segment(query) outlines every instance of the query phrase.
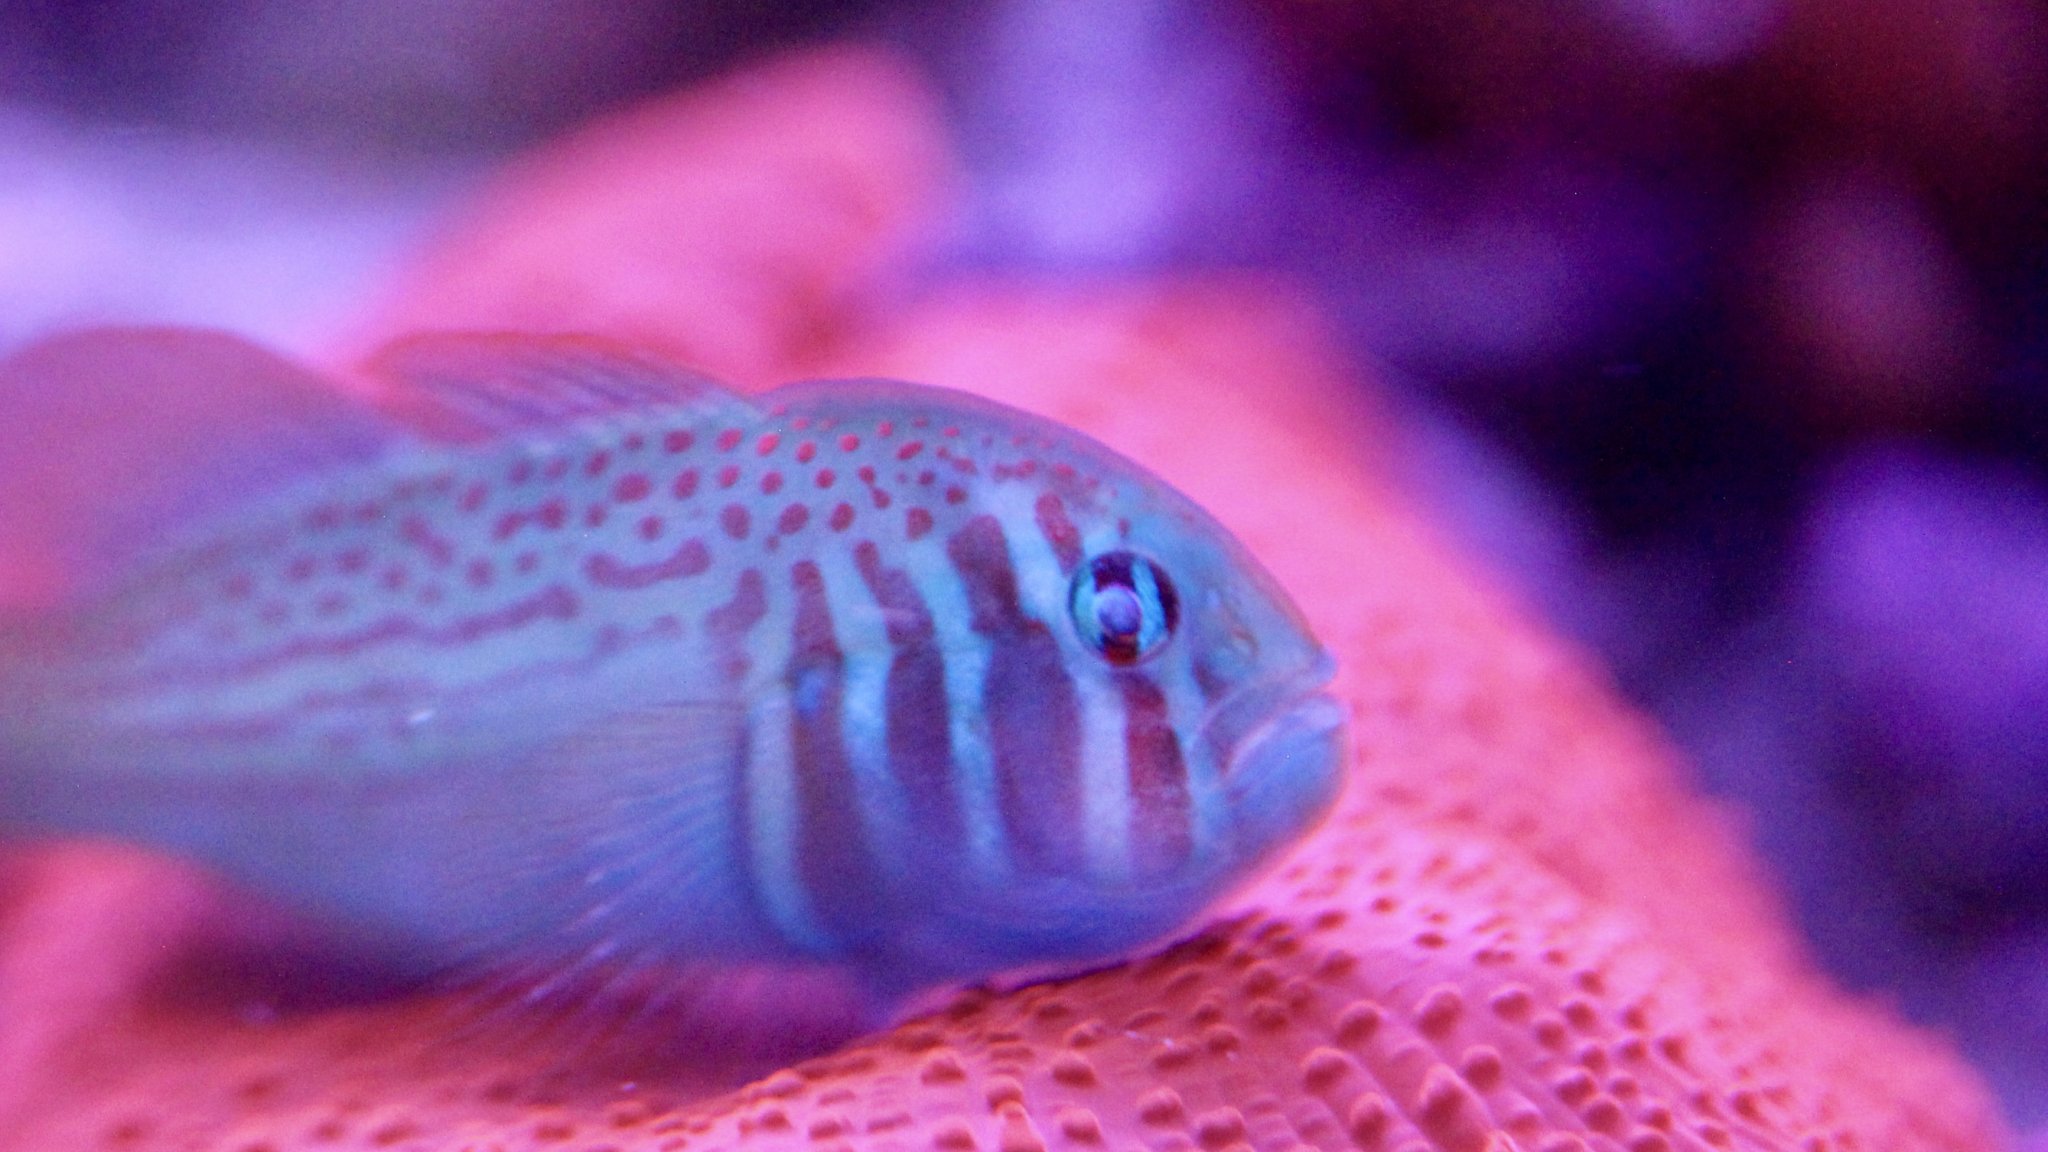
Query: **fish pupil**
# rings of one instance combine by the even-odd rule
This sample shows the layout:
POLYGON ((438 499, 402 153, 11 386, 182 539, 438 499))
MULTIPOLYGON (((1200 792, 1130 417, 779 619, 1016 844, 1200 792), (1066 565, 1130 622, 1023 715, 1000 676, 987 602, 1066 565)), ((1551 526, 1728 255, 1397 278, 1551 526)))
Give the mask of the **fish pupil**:
POLYGON ((1143 623, 1144 608, 1134 590, 1127 587, 1114 586, 1098 591, 1096 606, 1097 621, 1107 640, 1134 645, 1143 623))
POLYGON ((1164 573, 1148 560, 1120 550, 1095 557, 1076 577, 1072 604, 1074 620, 1082 636, 1099 655, 1118 667, 1133 664, 1151 654, 1171 635, 1178 621, 1177 595, 1164 573))

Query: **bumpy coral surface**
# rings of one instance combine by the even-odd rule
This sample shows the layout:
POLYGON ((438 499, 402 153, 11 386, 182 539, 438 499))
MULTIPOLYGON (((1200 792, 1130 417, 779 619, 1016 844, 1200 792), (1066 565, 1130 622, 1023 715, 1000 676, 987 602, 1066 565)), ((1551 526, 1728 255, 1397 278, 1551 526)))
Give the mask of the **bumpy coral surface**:
POLYGON ((562 1043, 466 1043, 445 1033, 446 1005, 428 998, 252 1015, 241 998, 158 978, 210 907, 183 872, 93 849, 38 857, 0 897, 1 1143, 10 1148, 393 1148, 1081 1150, 1385 1149, 1390 1152, 1946 1149, 1990 1152, 2009 1141, 1980 1086, 1944 1047, 1834 990, 1812 970, 1724 816, 1687 793, 1670 751, 1581 661, 1475 582, 1375 478, 1390 437, 1359 401, 1309 311, 1281 286, 1247 279, 1058 288, 978 283, 882 309, 881 254, 912 231, 942 167, 933 118, 913 83, 885 61, 844 53, 784 63, 600 129, 516 170, 379 314, 383 330, 438 324, 599 328, 650 340, 752 383, 819 371, 890 374, 967 387, 1075 424, 1152 467, 1210 508, 1272 566, 1340 657, 1357 747, 1353 781, 1329 825, 1187 941, 1117 968, 1004 993, 972 991, 933 1013, 735 1088, 740 1063, 711 1061, 634 1080, 590 1074, 562 1043))

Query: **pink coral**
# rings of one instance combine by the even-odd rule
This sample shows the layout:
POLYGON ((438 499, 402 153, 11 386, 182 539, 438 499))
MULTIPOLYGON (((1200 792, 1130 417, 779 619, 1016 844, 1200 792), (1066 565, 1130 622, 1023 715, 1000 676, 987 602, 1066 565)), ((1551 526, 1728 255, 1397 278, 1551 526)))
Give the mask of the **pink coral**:
POLYGON ((965 387, 1074 423, 1157 470, 1236 529, 1294 593, 1345 665, 1338 688, 1355 712, 1356 768, 1328 826, 1192 940, 1125 966, 1002 995, 971 992, 937 1013, 733 1090, 706 1078, 560 1088, 546 1052, 439 1042, 440 1006, 422 999, 250 1021, 203 997, 150 991, 156 952, 205 906, 176 872, 94 851, 41 860, 0 920, 0 1008, 9 1014, 0 1072, 34 1079, 10 1100, 13 1147, 937 1148, 1416 1149, 1997 1149, 2009 1141, 1981 1087, 1948 1051, 1870 1006, 1852 1003, 1811 969, 1777 907, 1717 813, 1686 792, 1669 750, 1579 660, 1470 578, 1375 476, 1387 434, 1360 404, 1310 309, 1283 285, 1243 277, 1106 286, 954 285, 925 302, 875 308, 874 285, 935 203, 945 163, 933 117, 915 83, 887 61, 846 50, 782 63, 640 112, 526 161, 479 202, 466 229, 426 256, 365 337, 434 324, 600 329, 651 342, 750 383, 825 371, 895 374, 965 387), (138 932, 133 917, 154 906, 164 921, 138 932))

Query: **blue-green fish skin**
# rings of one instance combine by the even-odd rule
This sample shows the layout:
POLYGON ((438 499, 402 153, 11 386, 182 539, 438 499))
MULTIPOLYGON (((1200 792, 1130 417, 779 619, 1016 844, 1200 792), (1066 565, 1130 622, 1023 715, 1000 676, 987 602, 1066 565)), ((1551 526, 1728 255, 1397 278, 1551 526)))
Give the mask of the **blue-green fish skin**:
MULTIPOLYGON (((53 382, 118 402, 141 366, 162 362, 166 379, 232 370, 224 410, 267 396, 245 428, 167 424, 166 435, 219 437, 220 470, 182 449, 142 505, 170 510, 56 554, 87 558, 72 595, 0 620, 0 817, 21 832, 117 836, 193 857, 324 925, 345 945, 420 972, 504 961, 840 964, 883 996, 1018 969, 1061 971, 1098 963, 1173 934, 1315 823, 1335 799, 1347 757, 1343 711, 1322 690, 1333 667, 1282 590, 1217 522, 1160 481, 1069 429, 955 392, 885 381, 807 382, 746 399, 642 355, 574 337, 444 336, 401 342, 376 365, 402 399, 380 411, 332 397, 309 403, 342 431, 328 438, 271 395, 291 367, 221 336, 108 330, 71 336, 0 365, 0 402, 32 422, 53 382)), ((16 451, 90 459, 96 433, 55 417, 16 451)), ((35 536, 37 523, 0 512, 0 547, 35 536)), ((72 516, 46 517, 92 533, 90 484, 72 516)))

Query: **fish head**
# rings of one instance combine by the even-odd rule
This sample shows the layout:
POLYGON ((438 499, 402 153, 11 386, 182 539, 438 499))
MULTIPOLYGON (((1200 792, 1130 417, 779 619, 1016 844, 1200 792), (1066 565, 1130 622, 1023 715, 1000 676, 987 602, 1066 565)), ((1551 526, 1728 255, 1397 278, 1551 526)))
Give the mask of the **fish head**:
POLYGON ((1098 698, 1114 701, 1123 739, 1097 742, 1122 763, 1094 773, 1104 779, 1126 778, 1125 806, 1108 810, 1122 830, 1098 830, 1095 840, 1112 848, 1091 858, 1087 876, 1106 904, 1198 909, 1243 880, 1318 822, 1335 802, 1347 764, 1348 735, 1344 708, 1326 690, 1337 668, 1286 591, 1226 528, 1178 492, 1134 470, 1097 501, 1078 501, 1075 519, 1085 546, 1067 581, 1063 622, 1077 681, 1098 698))
POLYGON ((920 408, 960 435, 952 443, 982 449, 961 502, 940 513, 947 577, 971 627, 939 628, 948 669, 962 670, 975 687, 957 692, 953 730, 955 786, 997 813, 965 848, 931 847, 920 874, 932 877, 934 948, 965 948, 962 972, 1016 966, 1058 971, 1116 958, 1174 935, 1314 826, 1333 805, 1346 773, 1346 711, 1326 692, 1335 664, 1285 590, 1220 522, 1158 477, 1071 429, 935 391, 919 394, 920 408), (975 699, 971 722, 960 724, 958 702, 975 699))

